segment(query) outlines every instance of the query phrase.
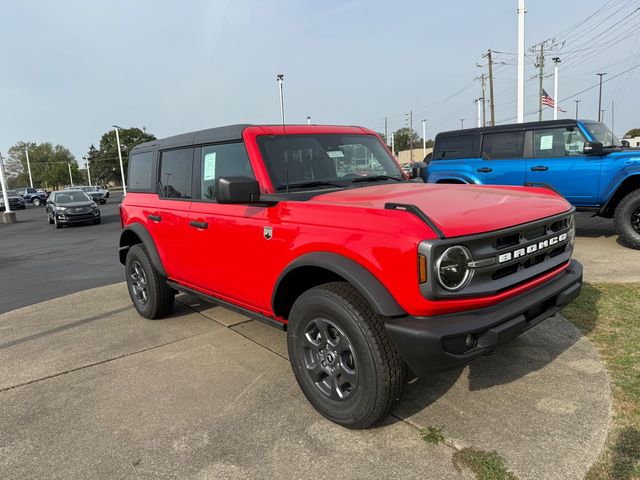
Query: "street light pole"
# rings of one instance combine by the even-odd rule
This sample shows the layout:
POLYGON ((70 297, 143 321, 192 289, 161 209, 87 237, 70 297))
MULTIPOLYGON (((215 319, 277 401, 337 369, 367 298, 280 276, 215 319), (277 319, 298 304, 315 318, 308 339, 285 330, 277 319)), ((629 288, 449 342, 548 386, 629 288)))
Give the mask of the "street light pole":
POLYGON ((394 138, 394 134, 392 131, 391 136, 391 150, 394 157, 395 157, 395 147, 394 138))
POLYGON ((311 123, 311 117, 309 116, 306 117, 307 121, 307 124, 310 125, 311 123))
POLYGON ((461 130, 465 129, 464 128, 464 120, 466 119, 460 119, 461 125, 461 130))
POLYGON ((26 159, 27 164, 28 168, 29 179, 30 183, 30 187, 33 188, 33 184, 32 175, 31 171, 29 158, 28 149, 25 149, 26 159))
POLYGON ((1 154, 0 157, 0 187, 2 190, 5 212, 11 214, 10 206, 7 193, 7 186, 5 182, 4 169, 4 164, 1 154))
POLYGON ((117 143, 119 160, 120 166, 121 175, 123 191, 123 196, 126 196, 126 184, 123 163, 121 149, 119 134, 119 129, 122 128, 116 125, 112 125, 115 130, 117 143))
POLYGON ((91 185, 90 166, 89 161, 87 157, 86 156, 82 158, 85 160, 87 170, 87 174, 89 186, 93 186, 91 185))
POLYGON ((526 14, 525 0, 519 0, 518 7, 518 26, 517 59, 517 123, 524 123, 524 84, 525 62, 525 12, 526 14))
POLYGON ((603 76, 607 74, 608 73, 597 73, 596 76, 597 74, 600 78, 599 83, 599 90, 598 111, 598 122, 600 122, 602 118, 602 90, 603 76))
POLYGON ((579 105, 578 105, 581 100, 575 100, 576 105, 575 114, 575 118, 577 121, 578 117, 579 105))
POLYGON ((559 57, 553 57, 554 67, 554 99, 555 103, 554 112, 554 120, 557 120, 559 107, 558 86, 559 81, 558 79, 558 75, 560 59, 559 57))
POLYGON ((68 163, 68 168, 70 180, 71 187, 73 187, 74 186, 73 181, 71 169, 70 163, 68 163))

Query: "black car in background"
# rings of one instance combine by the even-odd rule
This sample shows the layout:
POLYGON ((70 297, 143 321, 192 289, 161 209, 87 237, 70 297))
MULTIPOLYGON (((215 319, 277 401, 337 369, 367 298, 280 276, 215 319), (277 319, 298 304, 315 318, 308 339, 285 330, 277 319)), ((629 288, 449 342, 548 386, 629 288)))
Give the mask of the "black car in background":
POLYGON ((73 186, 75 187, 70 187, 64 190, 79 190, 83 191, 93 199, 97 203, 106 204, 107 198, 104 192, 92 186, 73 186))
POLYGON ((37 189, 28 187, 22 187, 14 189, 27 203, 31 203, 35 206, 39 206, 45 203, 47 196, 45 192, 39 192, 37 189))
POLYGON ((56 228, 61 228, 62 226, 77 223, 86 223, 90 222, 98 225, 101 221, 100 211, 93 199, 82 190, 63 190, 51 193, 46 203, 46 213, 50 224, 55 224, 56 228))
MULTIPOLYGON (((10 210, 25 209, 26 207, 24 198, 20 195, 14 190, 7 190, 6 194, 7 194, 10 210)), ((4 203, 4 197, 0 190, 0 211, 6 210, 4 203)))

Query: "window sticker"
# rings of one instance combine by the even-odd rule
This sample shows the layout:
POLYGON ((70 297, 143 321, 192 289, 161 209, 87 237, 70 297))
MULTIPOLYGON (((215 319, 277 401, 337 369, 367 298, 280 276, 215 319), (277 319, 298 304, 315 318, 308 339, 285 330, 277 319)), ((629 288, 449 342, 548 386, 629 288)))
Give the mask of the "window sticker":
POLYGON ((206 181, 214 180, 215 178, 216 154, 216 152, 212 152, 206 154, 204 158, 204 167, 203 180, 206 181))
POLYGON ((540 150, 551 150, 553 147, 553 135, 544 135, 540 137, 540 150))
POLYGON ((343 152, 339 150, 335 151, 327 151, 328 156, 331 158, 343 158, 344 156, 343 152))

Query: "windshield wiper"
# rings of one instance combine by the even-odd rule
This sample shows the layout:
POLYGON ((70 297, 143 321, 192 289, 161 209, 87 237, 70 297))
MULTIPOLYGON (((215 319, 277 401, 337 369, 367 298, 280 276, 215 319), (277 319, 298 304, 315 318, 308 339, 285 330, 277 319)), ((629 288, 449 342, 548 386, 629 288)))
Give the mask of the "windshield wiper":
POLYGON ((279 185, 275 190, 283 190, 295 188, 301 188, 322 186, 326 186, 342 188, 345 186, 339 184, 326 181, 309 181, 307 182, 302 182, 285 185, 279 185))
POLYGON ((377 181, 388 180, 402 181, 405 179, 401 178, 392 176, 384 175, 378 175, 374 176, 367 176, 356 178, 352 180, 352 183, 377 181))

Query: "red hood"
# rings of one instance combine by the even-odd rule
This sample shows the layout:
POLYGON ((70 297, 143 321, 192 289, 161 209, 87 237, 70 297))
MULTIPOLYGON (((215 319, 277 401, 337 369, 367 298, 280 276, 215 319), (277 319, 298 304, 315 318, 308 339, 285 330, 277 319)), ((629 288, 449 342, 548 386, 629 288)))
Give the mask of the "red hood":
POLYGON ((421 209, 442 231, 448 237, 454 237, 492 231, 529 222, 568 211, 571 207, 566 200, 549 190, 540 188, 508 187, 464 185, 408 183, 405 182, 342 190, 317 196, 308 201, 313 203, 384 209, 384 205, 389 202, 415 205, 421 209))

